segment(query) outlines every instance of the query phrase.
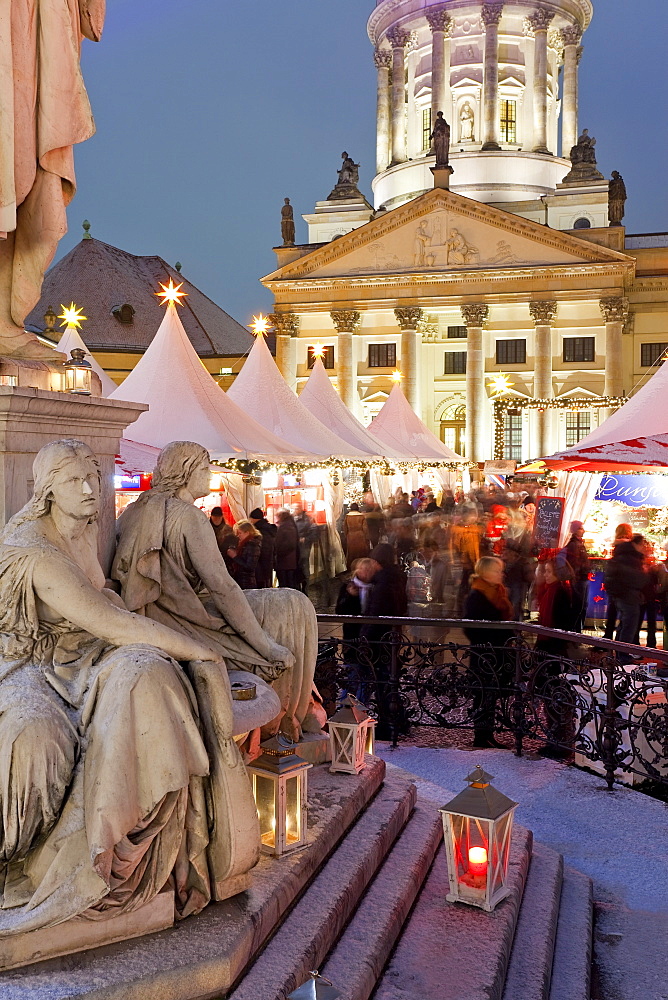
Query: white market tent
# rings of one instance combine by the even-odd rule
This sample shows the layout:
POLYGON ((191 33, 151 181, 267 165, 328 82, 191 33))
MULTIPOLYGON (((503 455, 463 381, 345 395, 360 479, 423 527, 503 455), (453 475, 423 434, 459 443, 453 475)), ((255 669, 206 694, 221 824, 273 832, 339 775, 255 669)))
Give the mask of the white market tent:
POLYGON ((382 461, 384 449, 380 442, 375 440, 367 428, 359 421, 345 404, 334 388, 327 374, 321 358, 317 358, 310 375, 298 398, 300 403, 317 419, 350 445, 366 453, 370 460, 382 461))
POLYGON ((275 462, 279 460, 313 462, 318 457, 292 445, 269 431, 236 405, 230 396, 223 392, 206 369, 194 349, 184 329, 174 304, 170 302, 158 331, 141 359, 122 384, 111 394, 111 398, 149 404, 149 409, 131 426, 133 438, 159 449, 174 440, 192 440, 206 447, 215 460, 241 459, 275 462))
POLYGON ((60 340, 56 346, 55 350, 63 353, 69 361, 71 351, 77 348, 83 350, 92 369, 100 378, 102 386, 102 397, 108 397, 118 388, 117 384, 113 381, 90 353, 75 326, 71 322, 65 329, 60 340))
POLYGON ((465 466, 467 461, 450 449, 434 435, 412 409, 399 385, 395 385, 378 415, 372 420, 369 429, 374 438, 380 442, 387 457, 395 461, 430 464, 441 463, 457 463, 465 466))
POLYGON ((304 406, 282 377, 262 335, 258 335, 241 371, 227 392, 227 397, 232 400, 248 415, 253 417, 265 428, 288 441, 294 449, 301 450, 305 449, 323 459, 340 458, 342 463, 369 459, 369 453, 339 436, 304 406))
POLYGON ((159 448, 126 438, 122 438, 119 444, 119 452, 116 456, 116 475, 132 476, 152 473, 155 467, 160 450, 159 448))

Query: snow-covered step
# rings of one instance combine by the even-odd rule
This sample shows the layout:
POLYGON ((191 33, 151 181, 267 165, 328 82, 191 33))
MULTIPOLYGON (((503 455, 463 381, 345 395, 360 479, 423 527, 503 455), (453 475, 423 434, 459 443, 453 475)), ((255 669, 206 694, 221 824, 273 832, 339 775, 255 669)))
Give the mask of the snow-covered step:
POLYGON ((589 877, 565 865, 564 870, 549 1000, 590 1000, 591 992, 593 917, 593 904, 592 881, 589 877))

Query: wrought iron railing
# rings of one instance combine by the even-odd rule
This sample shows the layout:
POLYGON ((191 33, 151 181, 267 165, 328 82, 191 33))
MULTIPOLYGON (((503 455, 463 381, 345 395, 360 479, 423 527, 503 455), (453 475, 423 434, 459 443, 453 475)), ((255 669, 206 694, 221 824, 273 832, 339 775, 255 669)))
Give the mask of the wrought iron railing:
POLYGON ((320 641, 316 681, 330 707, 348 689, 368 704, 378 717, 378 733, 394 745, 415 725, 512 733, 516 755, 537 744, 553 757, 575 760, 603 772, 609 788, 624 775, 668 783, 668 677, 654 676, 668 671, 668 652, 515 622, 486 622, 428 618, 372 618, 319 614, 320 641), (465 629, 491 633, 491 642, 448 641, 449 632, 465 629), (651 659, 655 667, 642 662, 651 659))

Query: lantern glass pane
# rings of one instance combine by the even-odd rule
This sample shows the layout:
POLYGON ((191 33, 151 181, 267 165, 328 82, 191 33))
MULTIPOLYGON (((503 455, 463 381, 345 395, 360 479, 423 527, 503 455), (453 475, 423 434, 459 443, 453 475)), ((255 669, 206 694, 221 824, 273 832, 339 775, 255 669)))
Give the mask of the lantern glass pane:
POLYGON ((296 775, 291 777, 287 778, 285 788, 286 820, 286 845, 289 846, 300 842, 301 838, 301 775, 296 775))
POLYGON ((455 857, 457 866, 457 881, 470 889, 485 891, 487 884, 487 878, 490 848, 486 824, 478 820, 463 816, 454 815, 452 818, 453 828, 455 857))
POLYGON ((490 854, 491 876, 490 890, 492 894, 505 885, 509 859, 513 813, 511 812, 496 822, 492 833, 490 854))
POLYGON ((334 740, 334 750, 336 762, 343 764, 353 765, 353 757, 355 740, 353 728, 342 724, 331 724, 331 730, 334 740))
POLYGON ((367 727, 366 738, 366 742, 365 751, 367 754, 374 755, 374 730, 375 728, 372 724, 367 727))
POLYGON ((272 778, 253 773, 253 789, 260 827, 260 835, 262 844, 272 848, 276 847, 276 811, 275 784, 272 778))

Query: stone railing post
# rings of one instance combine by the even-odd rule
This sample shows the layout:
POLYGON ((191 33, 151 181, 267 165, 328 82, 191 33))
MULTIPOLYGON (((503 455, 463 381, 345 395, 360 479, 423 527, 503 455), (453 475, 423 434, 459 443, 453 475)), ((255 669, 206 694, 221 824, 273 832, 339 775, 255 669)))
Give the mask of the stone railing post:
POLYGON ((361 321, 361 314, 355 310, 333 310, 330 314, 333 323, 337 331, 337 354, 336 365, 338 389, 341 399, 350 410, 355 412, 356 381, 355 362, 353 347, 353 334, 358 331, 361 321))
POLYGON ((405 395, 414 411, 420 416, 419 380, 420 358, 420 351, 422 336, 419 325, 423 315, 422 309, 416 306, 395 307, 395 317, 401 329, 401 368, 403 377, 402 386, 405 395))
POLYGON ((489 309, 483 302, 461 305, 462 318, 467 328, 466 410, 466 427, 465 431, 466 449, 466 458, 471 461, 479 461, 487 457, 482 452, 485 433, 485 410, 486 398, 484 380, 484 357, 483 330, 488 317, 489 309))

